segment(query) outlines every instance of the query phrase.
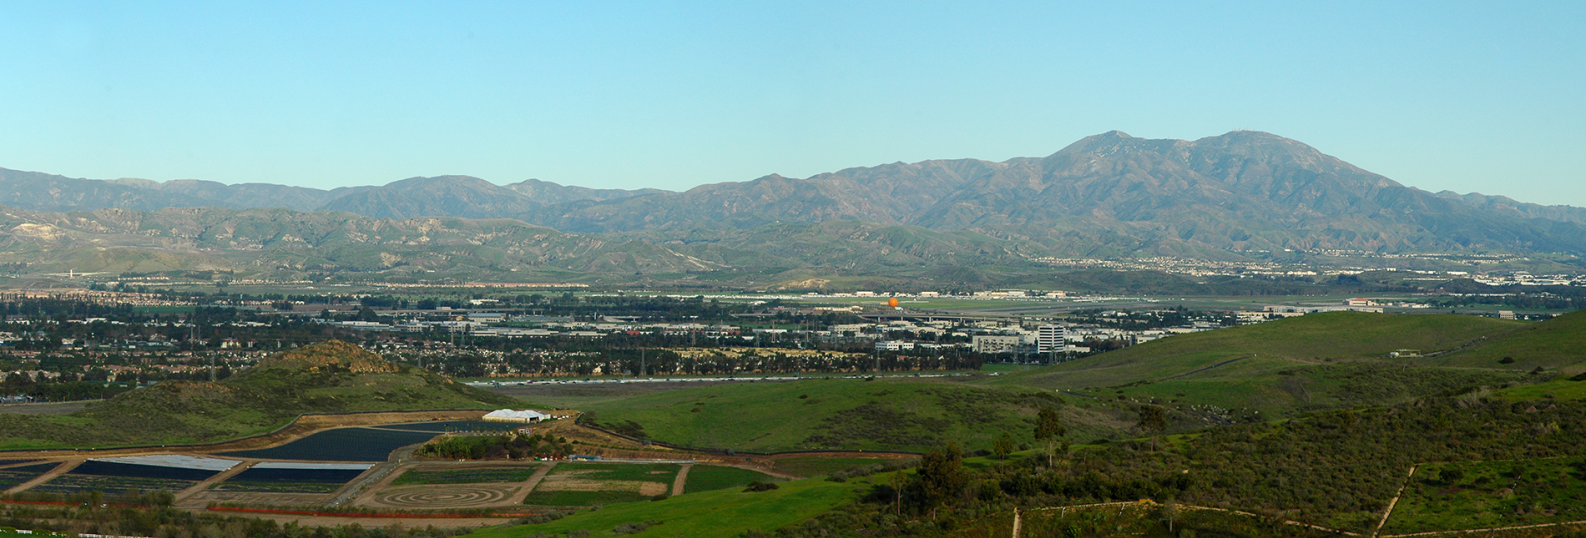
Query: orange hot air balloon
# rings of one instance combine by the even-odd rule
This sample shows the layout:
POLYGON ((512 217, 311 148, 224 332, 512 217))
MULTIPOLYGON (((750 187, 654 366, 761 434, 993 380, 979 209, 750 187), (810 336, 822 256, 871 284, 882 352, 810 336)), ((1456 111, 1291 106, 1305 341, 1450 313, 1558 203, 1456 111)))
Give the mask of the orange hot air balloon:
POLYGON ((889 299, 888 303, 887 303, 889 307, 893 307, 894 308, 898 307, 899 303, 898 299, 895 297, 889 299))

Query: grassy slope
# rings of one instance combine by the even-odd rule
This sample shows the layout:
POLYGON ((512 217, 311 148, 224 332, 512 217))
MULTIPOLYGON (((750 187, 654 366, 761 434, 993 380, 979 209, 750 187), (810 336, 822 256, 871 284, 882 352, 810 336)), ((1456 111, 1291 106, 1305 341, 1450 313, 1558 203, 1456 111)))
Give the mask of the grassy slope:
POLYGON ((69 416, 0 415, 0 448, 80 448, 125 445, 203 443, 250 435, 278 428, 300 414, 441 409, 488 409, 511 404, 514 400, 463 385, 429 372, 390 363, 351 344, 331 341, 283 353, 246 372, 218 383, 196 382, 167 382, 127 393, 69 416))
POLYGON ((1484 528, 1508 525, 1578 521, 1586 519, 1586 462, 1576 457, 1507 461, 1440 463, 1419 467, 1384 530, 1396 533, 1422 532, 1442 530, 1484 528), (1458 469, 1463 475, 1456 479, 1443 478, 1444 469, 1458 469))
POLYGON ((1521 371, 1528 371, 1540 366, 1550 370, 1561 369, 1570 374, 1586 371, 1586 309, 1556 317, 1497 338, 1480 346, 1441 357, 1420 361, 1429 364, 1460 367, 1493 368, 1506 368, 1521 371), (1510 364, 1499 363, 1506 356, 1516 360, 1510 364))
POLYGON ((875 381, 843 379, 769 383, 740 383, 652 394, 621 402, 591 406, 594 421, 620 431, 629 420, 643 428, 642 437, 685 446, 723 448, 745 451, 775 451, 809 449, 847 449, 924 451, 940 447, 950 440, 972 448, 988 447, 1004 430, 1028 441, 1031 420, 1040 405, 1057 405, 1053 400, 1032 396, 1028 390, 1012 391, 939 381, 885 378, 875 381))
POLYGON ((1101 398, 1123 397, 1137 401, 1211 405, 1257 416, 1280 416, 1304 409, 1381 404, 1412 396, 1513 379, 1515 374, 1500 370, 1477 370, 1414 366, 1408 359, 1386 359, 1388 353, 1401 349, 1415 349, 1424 353, 1455 349, 1484 337, 1494 338, 1528 326, 1523 322, 1448 315, 1397 315, 1340 312, 1311 315, 1249 326, 1176 336, 1061 365, 1006 375, 992 384, 1078 391, 1101 398))
POLYGON ((735 488, 682 495, 659 501, 645 501, 607 506, 597 511, 586 511, 546 524, 488 528, 467 536, 477 538, 513 538, 544 533, 551 535, 565 535, 571 531, 589 531, 592 538, 614 536, 612 530, 619 525, 647 521, 664 522, 631 537, 735 537, 750 529, 770 531, 813 517, 857 497, 857 493, 870 487, 867 480, 852 480, 846 483, 828 482, 817 478, 799 481, 780 483, 777 490, 749 494, 735 488))
POLYGON ((694 493, 733 488, 742 488, 755 481, 766 482, 779 482, 777 478, 753 470, 734 467, 707 465, 695 465, 690 471, 687 477, 684 493, 694 493))

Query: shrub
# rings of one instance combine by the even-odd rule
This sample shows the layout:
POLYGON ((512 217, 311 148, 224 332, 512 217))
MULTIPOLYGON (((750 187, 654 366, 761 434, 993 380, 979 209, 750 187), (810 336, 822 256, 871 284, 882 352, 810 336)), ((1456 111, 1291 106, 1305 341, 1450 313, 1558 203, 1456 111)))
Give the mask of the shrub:
POLYGON ((553 511, 544 514, 540 514, 522 517, 514 520, 514 524, 519 524, 521 525, 546 523, 560 519, 574 513, 570 511, 553 511))
POLYGON ((779 489, 777 484, 769 482, 753 481, 745 488, 744 492, 761 492, 779 489))
POLYGON ((644 531, 650 527, 661 524, 659 521, 645 521, 641 522, 636 522, 621 524, 614 528, 612 532, 616 535, 622 535, 633 534, 644 531))

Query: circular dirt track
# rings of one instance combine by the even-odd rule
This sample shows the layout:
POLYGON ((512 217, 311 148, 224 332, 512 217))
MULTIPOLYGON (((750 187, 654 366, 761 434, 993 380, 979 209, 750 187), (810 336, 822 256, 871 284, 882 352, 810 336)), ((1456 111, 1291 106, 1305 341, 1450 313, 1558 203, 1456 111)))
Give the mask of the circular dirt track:
POLYGON ((384 491, 377 494, 370 500, 380 505, 399 508, 461 508, 486 506, 506 501, 516 490, 517 486, 459 485, 429 486, 384 491))

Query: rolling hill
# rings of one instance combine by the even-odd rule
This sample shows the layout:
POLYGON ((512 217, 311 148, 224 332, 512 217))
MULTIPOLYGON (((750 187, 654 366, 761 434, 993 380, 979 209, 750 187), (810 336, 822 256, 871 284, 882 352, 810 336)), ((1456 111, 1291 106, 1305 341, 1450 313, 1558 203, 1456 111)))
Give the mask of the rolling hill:
POLYGON ((1500 368, 1521 371, 1530 371, 1540 366, 1548 370, 1561 370, 1568 376, 1586 371, 1586 310, 1580 310, 1553 318, 1483 342, 1479 345, 1440 357, 1417 361, 1422 364, 1453 367, 1484 368, 1500 368))
POLYGON ((1514 369, 1446 367, 1432 359, 1394 358, 1391 353, 1447 354, 1482 342, 1496 342, 1531 327, 1523 322, 1455 315, 1403 315, 1336 312, 1317 314, 1221 330, 1175 336, 1079 360, 1003 377, 993 384, 1054 389, 1088 397, 1209 407, 1207 412, 1229 420, 1257 420, 1287 416, 1307 410, 1378 405, 1480 385, 1494 385, 1523 378, 1523 372, 1514 369))
POLYGON ((349 343, 329 341, 277 354, 256 366, 218 383, 170 381, 131 391, 67 416, 0 415, 0 448, 79 448, 159 444, 187 444, 214 442, 274 430, 302 414, 467 409, 491 409, 512 405, 516 400, 469 387, 428 371, 392 363, 349 343))
POLYGON ((927 380, 883 378, 875 381, 813 379, 790 382, 730 384, 664 392, 588 406, 586 419, 611 430, 681 446, 764 452, 800 450, 880 450, 929 451, 951 441, 970 447, 987 447, 1005 431, 1022 442, 1032 442, 1033 418, 1042 407, 1061 409, 1078 439, 1109 435, 1124 422, 1117 410, 1074 407, 1048 393, 1039 393, 1021 388, 984 387, 927 380))

